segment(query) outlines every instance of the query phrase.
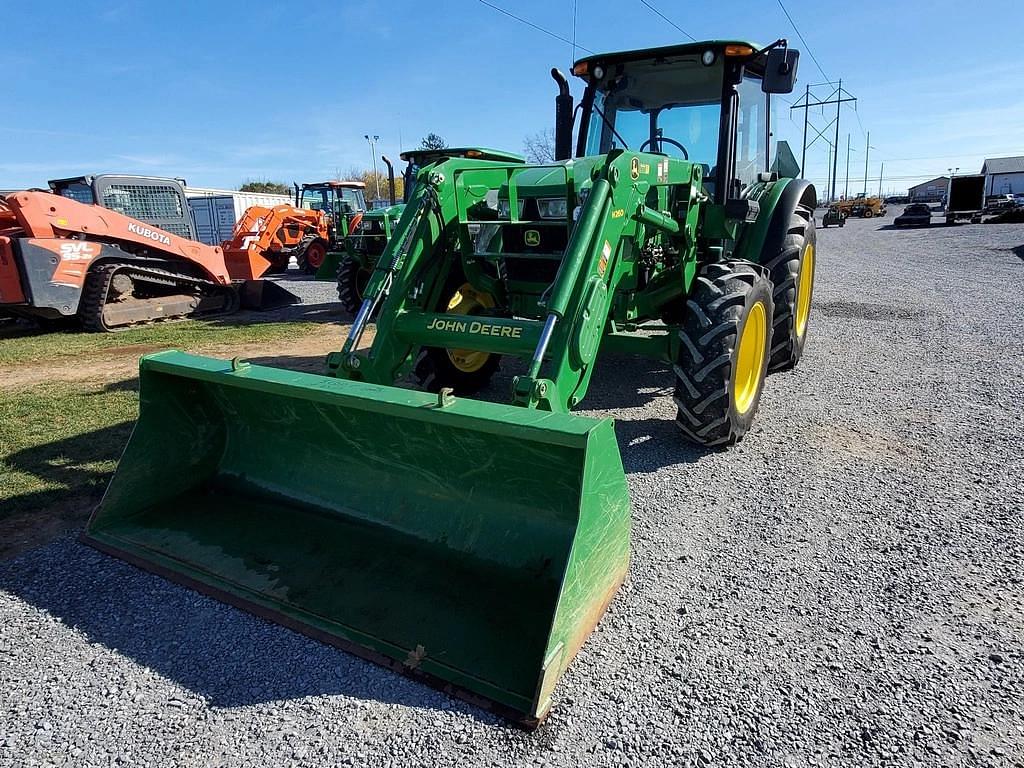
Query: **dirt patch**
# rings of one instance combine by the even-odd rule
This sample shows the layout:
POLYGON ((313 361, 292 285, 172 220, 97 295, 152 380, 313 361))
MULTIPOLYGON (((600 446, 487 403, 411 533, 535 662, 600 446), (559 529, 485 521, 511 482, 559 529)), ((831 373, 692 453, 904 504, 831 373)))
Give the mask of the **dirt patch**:
MULTIPOLYGON (((39 384, 66 383, 92 383, 105 384, 123 381, 137 374, 139 357, 168 347, 139 344, 101 350, 91 355, 80 355, 73 358, 49 358, 31 362, 0 366, 0 391, 21 389, 39 384)), ((347 327, 325 325, 315 332, 289 339, 238 345, 216 343, 198 345, 183 351, 219 357, 243 357, 265 364, 312 372, 322 371, 324 359, 329 352, 341 349, 347 327)))
POLYGON ((809 439, 826 451, 882 463, 892 462, 907 459, 921 459, 924 454, 922 447, 904 440, 897 434, 884 434, 870 430, 860 426, 831 423, 825 424, 809 425, 809 439))

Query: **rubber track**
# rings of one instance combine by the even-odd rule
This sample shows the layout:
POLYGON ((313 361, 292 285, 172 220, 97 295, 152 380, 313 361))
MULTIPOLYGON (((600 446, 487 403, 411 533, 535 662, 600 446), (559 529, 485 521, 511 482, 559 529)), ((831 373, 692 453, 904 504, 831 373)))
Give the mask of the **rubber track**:
POLYGON ((112 332, 125 329, 157 320, 178 319, 193 316, 189 313, 170 317, 160 316, 124 325, 108 326, 103 317, 103 309, 106 304, 111 284, 115 275, 120 272, 125 272, 143 277, 148 276, 172 281, 182 288, 198 288, 207 295, 223 292, 227 294, 229 301, 226 309, 214 312, 202 312, 201 316, 226 315, 234 312, 239 308, 240 299, 236 291, 231 287, 165 270, 122 263, 106 263, 90 271, 86 278, 79 304, 78 315, 83 327, 87 330, 97 332, 112 332))

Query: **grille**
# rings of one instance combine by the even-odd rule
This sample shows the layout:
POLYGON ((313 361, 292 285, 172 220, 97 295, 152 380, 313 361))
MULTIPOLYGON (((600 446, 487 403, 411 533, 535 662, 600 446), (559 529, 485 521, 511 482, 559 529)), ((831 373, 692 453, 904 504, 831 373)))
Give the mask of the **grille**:
POLYGON ((192 236, 188 224, 184 222, 164 222, 160 224, 160 228, 170 233, 190 240, 192 236))
MULTIPOLYGON (((183 204, 176 188, 164 185, 134 185, 112 184, 102 192, 104 206, 131 217, 148 221, 175 219, 180 220, 184 218, 183 204)), ((163 227, 177 234, 178 230, 173 229, 171 224, 163 227)))

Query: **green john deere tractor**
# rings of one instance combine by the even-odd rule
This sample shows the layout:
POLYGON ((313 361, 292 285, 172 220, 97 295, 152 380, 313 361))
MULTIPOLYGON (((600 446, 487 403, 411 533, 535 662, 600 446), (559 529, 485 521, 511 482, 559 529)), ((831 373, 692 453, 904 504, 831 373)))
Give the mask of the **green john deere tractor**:
POLYGON ((340 252, 346 239, 364 214, 366 207, 363 182, 332 180, 322 182, 304 183, 301 187, 295 182, 295 207, 323 211, 327 214, 327 231, 323 232, 298 254, 298 266, 304 273, 318 276, 325 270, 336 271, 340 252))
POLYGON ((367 285, 378 260, 383 253, 400 219, 415 183, 419 168, 436 163, 446 158, 467 157, 512 162, 522 162, 522 158, 515 154, 477 148, 460 147, 437 150, 423 149, 404 152, 400 155, 406 166, 403 176, 403 200, 396 202, 395 184, 393 166, 388 157, 381 156, 388 170, 390 190, 390 204, 370 209, 361 218, 344 242, 344 253, 330 254, 339 258, 327 260, 317 274, 317 280, 336 280, 339 302, 348 314, 354 316, 362 303, 367 285))
POLYGON ((569 414, 586 394, 599 353, 617 351, 647 356, 671 363, 681 437, 709 447, 738 441, 752 424, 767 371, 795 365, 805 348, 815 265, 814 188, 787 168, 788 151, 770 160, 770 94, 792 91, 799 55, 781 40, 765 49, 744 42, 718 41, 587 57, 572 69, 585 82, 573 158, 573 97, 557 70, 556 161, 541 167, 487 154, 440 158, 419 166, 407 205, 371 275, 350 333, 325 377, 166 351, 142 358, 140 418, 117 471, 87 528, 86 539, 102 549, 534 725, 549 711, 557 682, 626 576, 629 557, 630 502, 612 421, 569 414), (489 382, 503 355, 524 361, 505 404, 466 398, 489 382), (396 386, 411 376, 420 389, 396 386))

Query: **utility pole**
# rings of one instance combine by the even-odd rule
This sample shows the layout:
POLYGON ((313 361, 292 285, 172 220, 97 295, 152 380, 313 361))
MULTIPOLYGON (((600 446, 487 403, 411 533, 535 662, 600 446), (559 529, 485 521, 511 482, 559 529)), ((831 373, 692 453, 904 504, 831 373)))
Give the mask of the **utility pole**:
POLYGON ((849 193, 849 167, 851 147, 850 146, 850 133, 848 133, 847 140, 846 174, 845 185, 844 198, 848 199, 849 193))
MULTIPOLYGON (((832 162, 833 153, 831 144, 829 144, 828 152, 827 173, 825 191, 826 196, 828 196, 831 182, 832 162)), ((828 197, 828 202, 832 202, 832 197, 828 197)))
MULTIPOLYGON (((842 81, 840 80, 837 88, 833 88, 827 99, 822 100, 817 97, 813 103, 811 94, 814 89, 833 85, 832 81, 808 85, 805 89, 804 97, 791 106, 791 110, 798 109, 804 110, 804 131, 802 144, 801 165, 801 174, 802 178, 807 178, 806 165, 807 150, 820 138, 828 142, 825 133, 832 125, 832 119, 821 129, 810 123, 809 118, 809 110, 813 107, 824 107, 829 105, 836 104, 837 108, 835 133, 834 154, 830 154, 828 175, 831 186, 831 196, 835 197, 835 188, 837 172, 840 112, 842 103, 854 102, 858 100, 842 88, 842 81), (808 142, 808 128, 814 131, 816 135, 808 142)), ((829 186, 826 185, 825 194, 829 195, 829 186)))
POLYGON ((879 191, 878 195, 880 199, 882 196, 882 183, 884 171, 884 162, 882 162, 881 165, 879 179, 879 191))
POLYGON ((870 132, 868 131, 866 135, 865 164, 864 182, 863 193, 864 197, 867 197, 868 168, 868 158, 870 147, 870 132))
MULTIPOLYGON (((801 177, 806 179, 806 157, 807 139, 808 117, 808 110, 805 106, 804 113, 805 111, 804 121, 802 147, 801 168, 801 177)), ((805 92, 805 104, 809 103, 810 85, 807 85, 805 92)))
POLYGON ((376 198, 374 199, 381 200, 380 177, 377 170, 375 144, 380 139, 379 135, 369 135, 367 134, 363 136, 368 142, 370 149, 372 165, 374 175, 376 183, 376 198))
MULTIPOLYGON (((833 201, 836 197, 836 183, 838 156, 840 120, 842 102, 840 98, 836 104, 837 110, 836 119, 834 148, 832 178, 831 198, 833 201)), ((841 98, 842 90, 842 81, 840 77, 837 91, 841 98)))

